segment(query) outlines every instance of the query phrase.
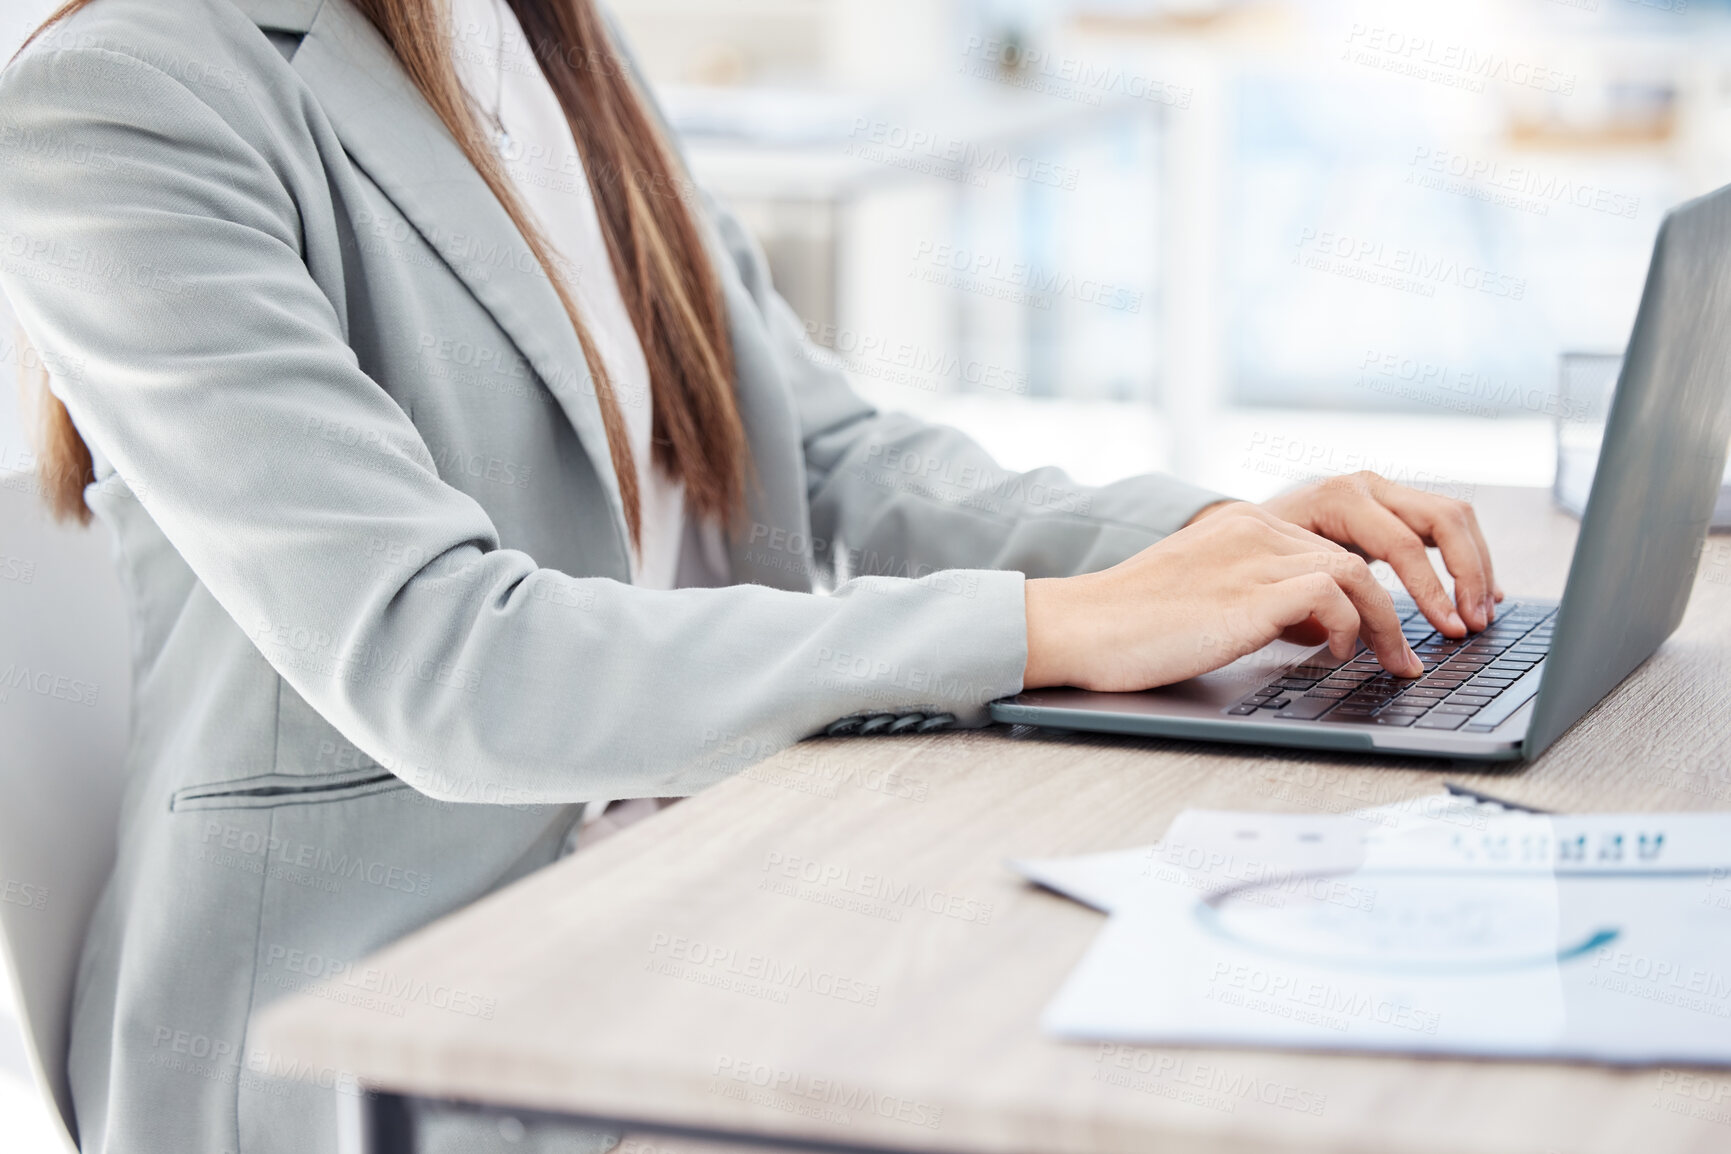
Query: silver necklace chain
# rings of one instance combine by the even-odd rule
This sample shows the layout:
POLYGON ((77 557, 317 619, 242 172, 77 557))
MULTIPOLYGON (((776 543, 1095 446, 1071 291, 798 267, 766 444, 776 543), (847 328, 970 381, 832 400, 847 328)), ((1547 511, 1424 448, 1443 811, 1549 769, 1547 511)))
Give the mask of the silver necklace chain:
POLYGON ((502 120, 505 54, 504 45, 506 34, 506 12, 504 0, 493 0, 498 26, 496 53, 495 97, 490 109, 485 110, 493 130, 495 151, 503 155, 511 144, 511 137, 502 120))

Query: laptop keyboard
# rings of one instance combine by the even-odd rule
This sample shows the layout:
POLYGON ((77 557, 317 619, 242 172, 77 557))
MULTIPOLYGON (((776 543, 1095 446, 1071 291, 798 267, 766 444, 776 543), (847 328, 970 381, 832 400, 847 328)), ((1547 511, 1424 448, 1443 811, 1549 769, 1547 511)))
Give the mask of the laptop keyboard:
POLYGON ((1538 671, 1550 648, 1556 604, 1526 602, 1500 607, 1492 625, 1482 632, 1455 641, 1434 630, 1412 603, 1397 603, 1404 635, 1425 667, 1422 678, 1400 678, 1383 670, 1372 652, 1362 646, 1348 662, 1339 662, 1326 651, 1284 669, 1263 688, 1226 710, 1227 714, 1301 722, 1368 724, 1434 730, 1489 732, 1536 693, 1538 671))

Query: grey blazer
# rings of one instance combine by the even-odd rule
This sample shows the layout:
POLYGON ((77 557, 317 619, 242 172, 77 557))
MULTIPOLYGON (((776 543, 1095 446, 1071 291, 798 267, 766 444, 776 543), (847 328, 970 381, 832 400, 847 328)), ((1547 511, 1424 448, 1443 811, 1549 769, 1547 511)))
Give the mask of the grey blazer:
MULTIPOLYGON (((113 536, 134 627, 134 715, 119 862, 88 938, 77 985, 70 1070, 84 1150, 177 1153, 329 1150, 337 1071, 304 1069, 248 1045, 247 1019, 263 1003, 320 980, 387 1015, 414 1000, 485 1018, 486 991, 449 991, 354 964, 370 951, 553 860, 567 847, 585 799, 689 794, 853 712, 916 709, 982 725, 988 701, 1018 691, 1026 654, 1022 576, 1085 572, 1117 562, 1179 526, 1215 495, 1161 477, 1084 490, 1055 470, 1009 475, 959 433, 870 408, 814 357, 748 237, 724 211, 710 211, 755 473, 726 588, 655 592, 629 586, 625 531, 598 408, 574 333, 522 239, 367 21, 345 0, 97 0, 0 75, 0 282, 100 465, 87 499, 113 536)), ((488 1149, 472 1134, 449 1148, 488 1149)))

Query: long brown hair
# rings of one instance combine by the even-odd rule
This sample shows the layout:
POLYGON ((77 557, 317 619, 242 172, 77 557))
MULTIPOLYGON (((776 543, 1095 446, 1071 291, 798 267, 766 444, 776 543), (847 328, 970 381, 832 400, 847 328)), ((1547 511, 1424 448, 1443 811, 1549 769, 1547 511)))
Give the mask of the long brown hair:
MULTIPOLYGON (((654 461, 670 478, 683 482, 690 509, 731 526, 742 509, 750 454, 733 390, 734 364, 720 284, 685 192, 690 187, 591 0, 507 0, 573 129, 619 286, 648 365, 652 388, 654 461)), ((444 0, 351 0, 382 34, 406 72, 515 223, 561 300, 578 337, 596 391, 632 542, 640 542, 641 522, 637 472, 615 388, 565 282, 557 272, 552 250, 521 201, 469 105, 457 76, 444 0)), ((45 373, 37 374, 39 475, 49 506, 60 516, 89 520, 81 491, 91 475, 91 455, 60 401, 48 393, 45 373)), ((70 0, 37 29, 37 34, 93 1, 70 0)))

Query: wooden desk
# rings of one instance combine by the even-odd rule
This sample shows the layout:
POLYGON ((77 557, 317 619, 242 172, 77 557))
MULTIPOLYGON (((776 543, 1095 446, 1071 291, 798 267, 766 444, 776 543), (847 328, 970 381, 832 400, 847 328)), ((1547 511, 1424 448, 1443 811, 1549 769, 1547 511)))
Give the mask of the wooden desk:
MULTIPOLYGON (((1437 791, 1445 777, 1517 800, 1563 810, 1725 809, 1731 790, 1726 748, 1731 661, 1731 547, 1711 540, 1685 624, 1653 660, 1534 764, 1476 774, 1418 761, 996 730, 915 738, 809 741, 388 949, 379 966, 498 999, 489 1022, 412 1004, 399 1019, 308 996, 271 1008, 259 1023, 266 1048, 354 1071, 364 1083, 393 1091, 833 1148, 989 1152, 1463 1151, 1502 1154, 1724 1150, 1731 1146, 1731 1072, 1701 1075, 1543 1064, 1169 1048, 1134 1051, 1128 1079, 1097 1046, 1053 1043, 1037 1031, 1036 1016, 1103 923, 1100 915, 1022 884, 1001 864, 1007 856, 1065 854, 1153 843, 1181 807, 1340 811, 1437 791)), ((1559 594, 1575 529, 1538 491, 1496 490, 1479 497, 1505 588, 1534 595, 1559 594)))

